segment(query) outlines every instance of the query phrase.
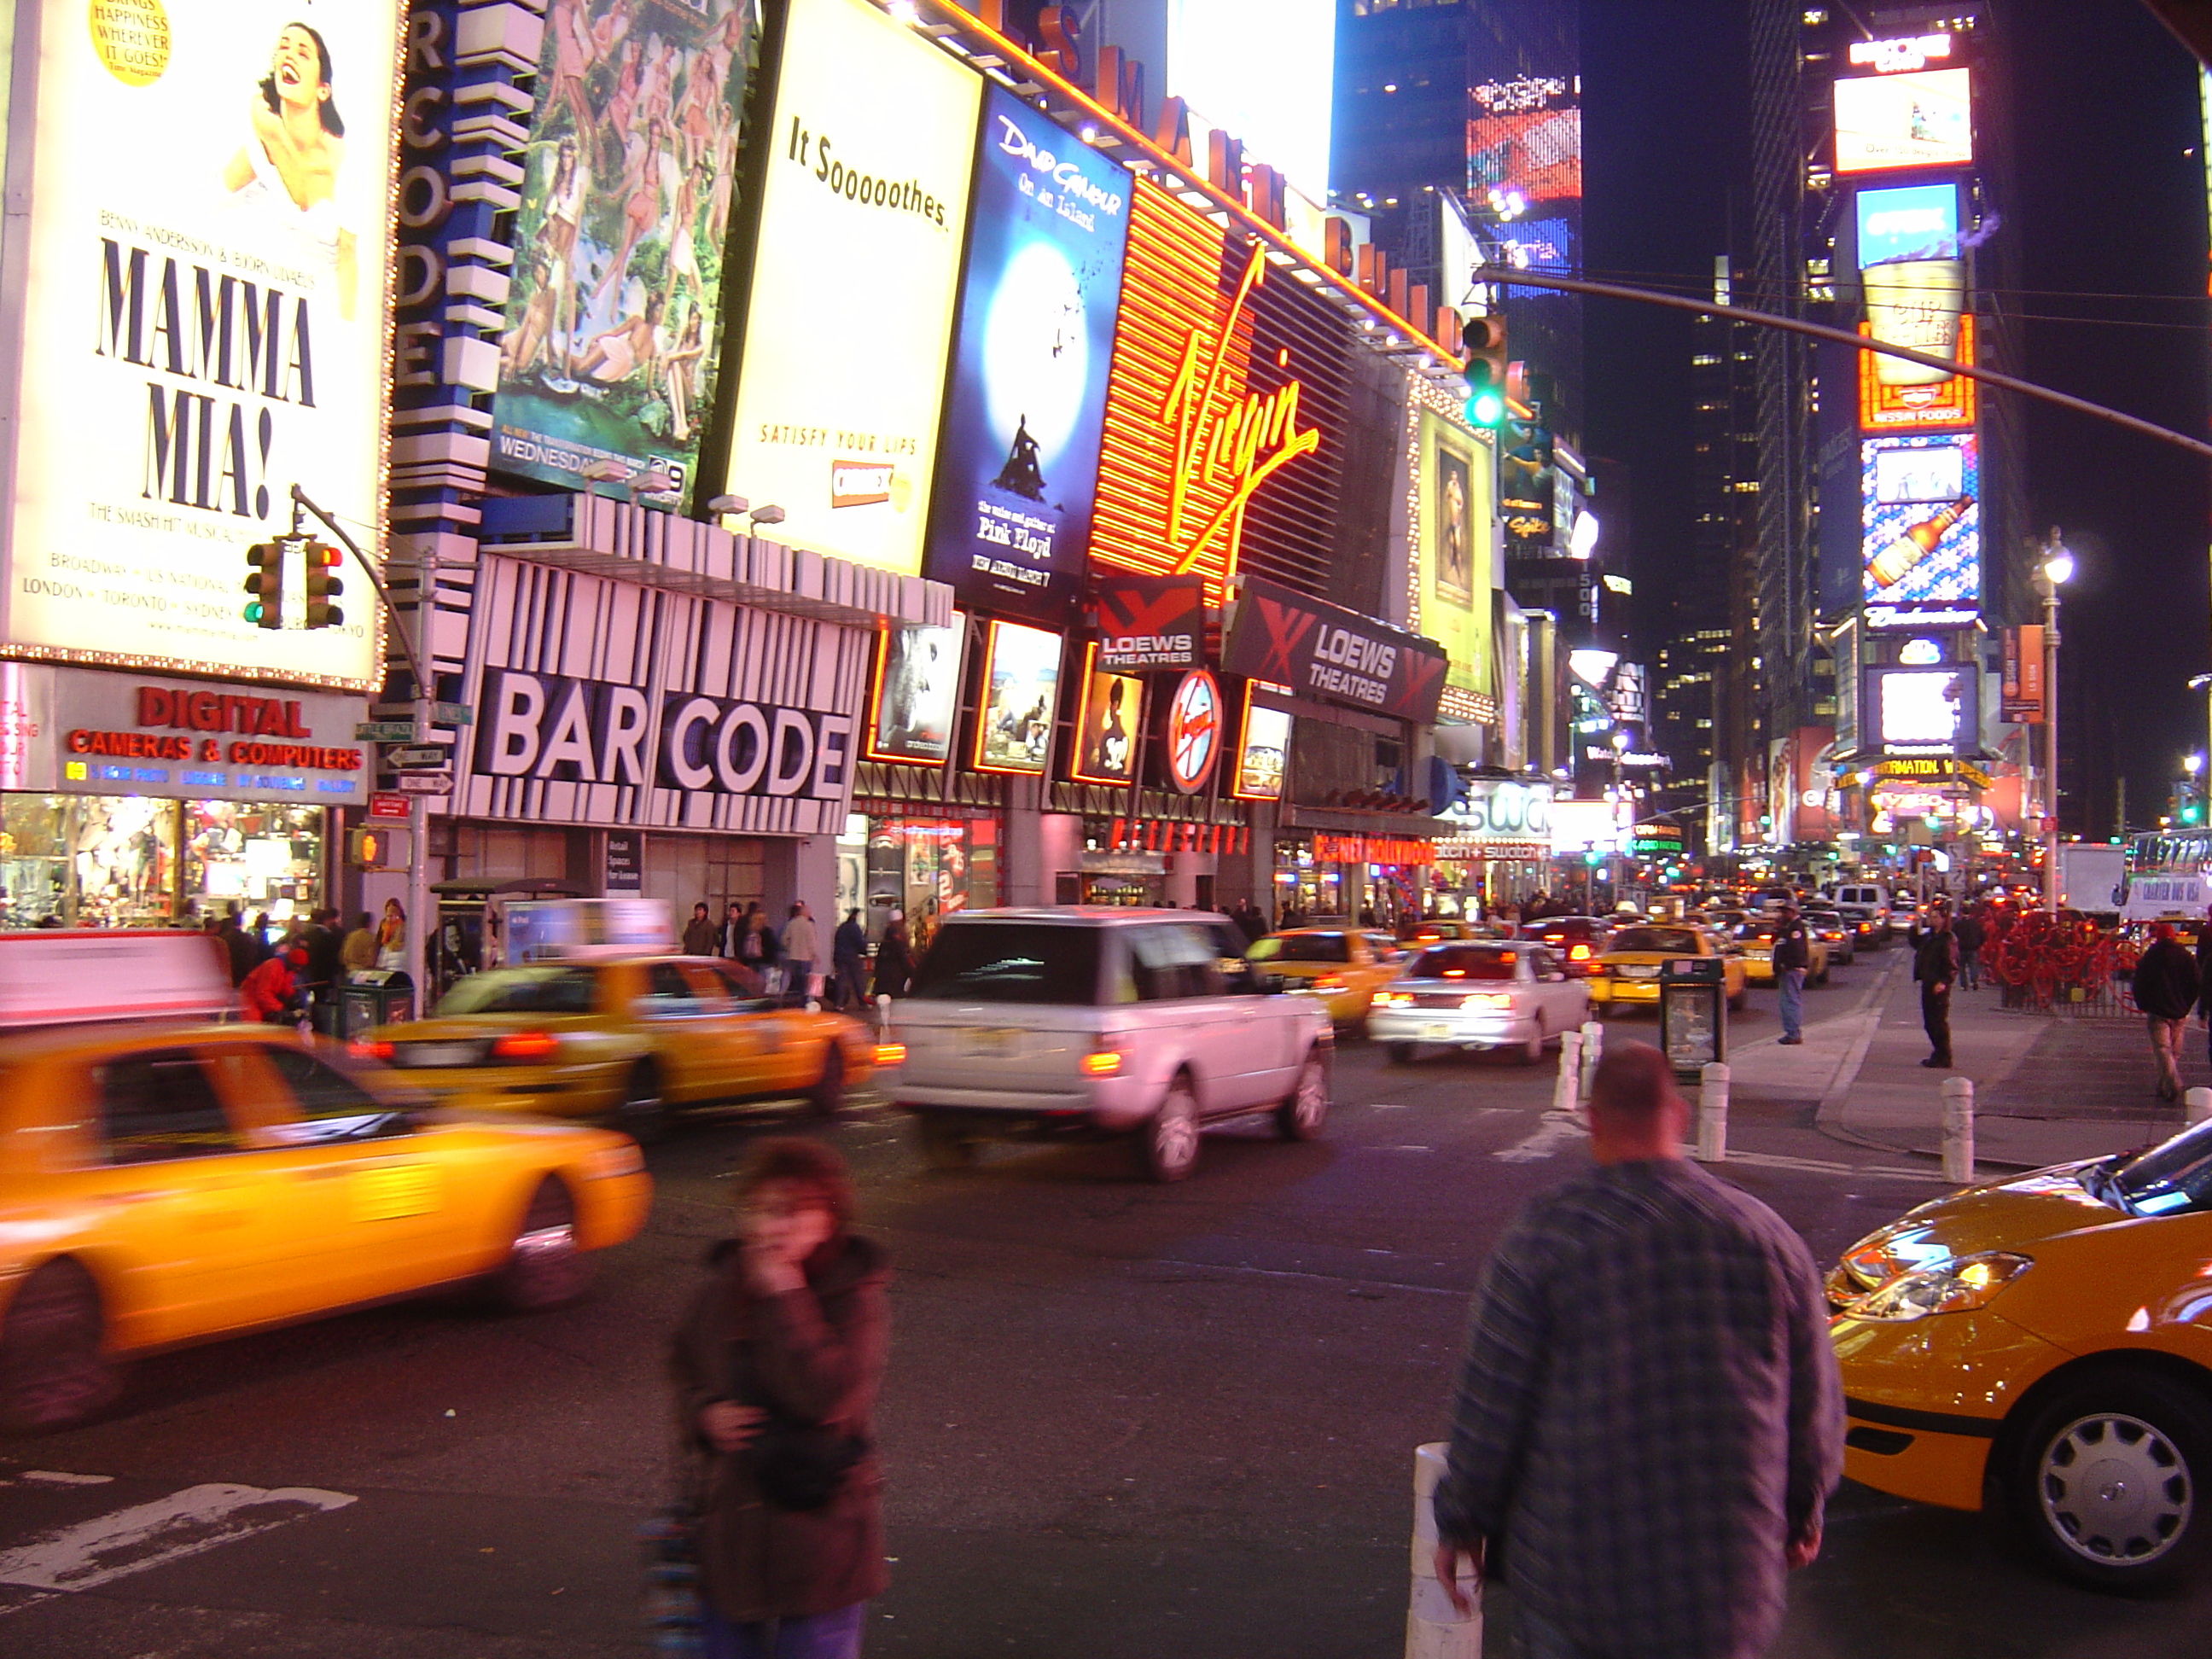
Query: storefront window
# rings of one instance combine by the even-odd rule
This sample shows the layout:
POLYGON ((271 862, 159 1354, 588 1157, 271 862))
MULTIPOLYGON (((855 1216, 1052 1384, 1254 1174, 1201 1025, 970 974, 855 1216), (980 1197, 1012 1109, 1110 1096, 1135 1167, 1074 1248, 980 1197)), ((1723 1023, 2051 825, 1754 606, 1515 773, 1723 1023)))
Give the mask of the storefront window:
POLYGON ((998 826, 994 820, 884 819, 872 821, 867 847, 867 918, 872 933, 879 934, 895 908, 904 914, 912 942, 917 951, 927 943, 942 917, 961 909, 993 906, 998 898, 998 826))
POLYGON ((167 924, 174 914, 172 891, 178 803, 152 798, 53 796, 12 793, 0 799, 0 910, 9 928, 34 927, 52 918, 70 927, 156 927, 167 924))
POLYGON ((325 809, 276 803, 206 801, 185 803, 184 913, 195 917, 220 913, 234 902, 249 917, 265 913, 272 922, 283 922, 320 907, 325 809))

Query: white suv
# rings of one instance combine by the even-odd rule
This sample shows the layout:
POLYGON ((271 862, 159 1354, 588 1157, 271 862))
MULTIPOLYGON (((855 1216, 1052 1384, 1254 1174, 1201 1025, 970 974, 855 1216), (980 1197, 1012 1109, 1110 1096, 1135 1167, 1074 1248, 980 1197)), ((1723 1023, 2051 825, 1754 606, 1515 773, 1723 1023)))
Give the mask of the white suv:
POLYGON ((1107 908, 1037 908, 962 912, 946 919, 918 968, 909 995, 896 1003, 889 1042, 904 1048, 903 1061, 883 1075, 883 1086, 915 1120, 932 1167, 960 1168, 972 1162, 977 1141, 1065 1133, 1134 1131, 1138 1169, 1152 1181, 1178 1181, 1194 1165, 1203 1123, 1270 1111, 1283 1138, 1305 1141, 1320 1134, 1328 1109, 1333 1038, 1327 1009, 1312 999, 1283 994, 1244 961, 1245 938, 1230 919, 1205 912, 1107 908))

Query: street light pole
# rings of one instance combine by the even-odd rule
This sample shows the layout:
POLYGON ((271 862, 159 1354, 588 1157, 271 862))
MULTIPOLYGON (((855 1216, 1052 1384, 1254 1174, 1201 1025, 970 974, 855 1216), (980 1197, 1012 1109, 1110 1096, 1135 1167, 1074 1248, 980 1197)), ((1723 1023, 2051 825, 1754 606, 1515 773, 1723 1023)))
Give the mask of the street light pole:
POLYGON ((2058 590, 2073 574, 2075 562, 2054 526, 2045 545, 2045 558, 2038 574, 2037 586, 2045 604, 2045 713, 2046 759, 2045 806, 2043 833, 2045 852, 2044 894, 2046 908, 2055 915, 2061 902, 2058 851, 2059 758, 2057 661, 2060 642, 2058 590))

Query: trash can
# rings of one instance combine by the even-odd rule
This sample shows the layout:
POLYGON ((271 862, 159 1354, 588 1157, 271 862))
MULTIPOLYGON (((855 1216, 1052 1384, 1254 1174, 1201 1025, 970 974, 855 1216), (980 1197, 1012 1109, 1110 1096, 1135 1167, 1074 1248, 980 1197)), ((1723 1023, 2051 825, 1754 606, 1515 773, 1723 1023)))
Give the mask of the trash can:
POLYGON ((1662 965, 1659 996, 1661 1048, 1673 1070, 1679 1078, 1697 1079, 1705 1065, 1725 1060, 1727 1046, 1727 988, 1723 957, 1672 957, 1662 965))
POLYGON ((337 988, 337 1030, 332 1034, 341 1040, 350 1040, 374 1026, 409 1020, 415 1017, 415 994, 409 975, 398 970, 370 970, 337 988))

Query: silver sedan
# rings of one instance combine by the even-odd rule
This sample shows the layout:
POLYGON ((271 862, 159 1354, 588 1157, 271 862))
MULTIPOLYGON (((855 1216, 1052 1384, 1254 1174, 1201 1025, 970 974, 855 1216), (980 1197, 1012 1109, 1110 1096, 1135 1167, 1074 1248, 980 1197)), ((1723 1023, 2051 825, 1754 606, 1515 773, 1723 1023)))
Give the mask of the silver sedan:
POLYGON ((1423 1045, 1515 1048, 1529 1065, 1540 1060, 1545 1046, 1588 1018, 1589 994, 1582 981, 1570 978, 1556 953, 1547 945, 1528 942, 1448 941, 1424 951, 1376 995, 1367 1022, 1368 1036, 1385 1047, 1392 1061, 1411 1060, 1423 1045))

